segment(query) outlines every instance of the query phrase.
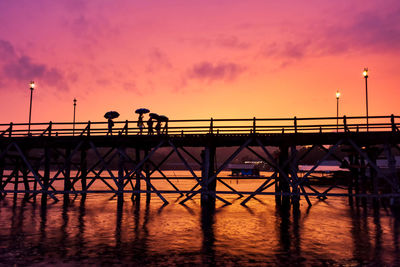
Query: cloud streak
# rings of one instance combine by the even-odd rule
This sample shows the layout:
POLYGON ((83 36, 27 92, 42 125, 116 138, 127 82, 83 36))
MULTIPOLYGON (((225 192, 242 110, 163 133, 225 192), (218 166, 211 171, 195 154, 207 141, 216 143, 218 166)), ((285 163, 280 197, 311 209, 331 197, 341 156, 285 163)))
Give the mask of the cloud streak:
POLYGON ((297 33, 294 38, 278 40, 271 42, 262 44, 260 50, 260 55, 266 58, 270 58, 281 61, 281 68, 299 61, 305 58, 326 56, 333 55, 343 55, 347 53, 353 53, 377 51, 383 53, 400 49, 400 25, 397 20, 400 16, 400 7, 389 11, 379 13, 375 11, 367 11, 356 14, 353 19, 346 24, 337 23, 326 25, 322 22, 314 28, 310 26, 308 32, 304 33, 297 33))
POLYGON ((0 40, 0 56, 4 59, 2 63, 0 63, 0 76, 3 81, 17 82, 22 80, 24 81, 28 81, 33 79, 42 81, 40 82, 56 88, 59 90, 68 91, 69 89, 64 73, 60 69, 41 63, 34 62, 31 57, 23 54, 22 55, 18 55, 13 45, 9 42, 5 40, 0 40))
POLYGON ((225 63, 218 63, 214 64, 210 62, 205 61, 200 63, 196 64, 189 70, 188 74, 188 78, 194 79, 211 82, 219 80, 230 81, 236 79, 239 75, 243 73, 245 69, 243 66, 231 62, 225 63))

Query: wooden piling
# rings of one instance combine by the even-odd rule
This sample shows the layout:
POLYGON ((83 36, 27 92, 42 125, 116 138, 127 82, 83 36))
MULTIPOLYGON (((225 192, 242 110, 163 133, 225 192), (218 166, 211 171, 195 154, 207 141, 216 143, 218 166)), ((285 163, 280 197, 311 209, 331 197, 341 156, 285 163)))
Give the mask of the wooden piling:
POLYGON ((124 158, 125 150, 123 147, 119 147, 118 150, 118 186, 118 196, 117 194, 118 200, 118 205, 122 205, 123 199, 124 199, 123 192, 122 193, 124 186, 124 178, 125 174, 124 167, 125 162, 124 158))
POLYGON ((44 167, 43 184, 45 191, 42 195, 42 199, 41 199, 43 207, 44 206, 45 206, 47 202, 47 193, 49 185, 50 175, 50 151, 49 147, 46 145, 44 149, 44 167))
MULTIPOLYGON (((290 164, 291 173, 291 177, 297 177, 298 169, 297 154, 297 150, 295 145, 292 145, 291 148, 291 156, 293 159, 291 163, 290 164)), ((294 207, 294 208, 298 209, 300 204, 300 195, 295 195, 300 193, 299 187, 294 180, 294 179, 291 180, 293 181, 292 192, 293 194, 291 200, 292 198, 292 203, 294 207)))
MULTIPOLYGON (((20 162, 19 158, 16 158, 15 168, 15 172, 14 179, 15 177, 14 184, 14 190, 15 192, 18 191, 19 179, 20 166, 20 162)), ((14 193, 14 198, 18 197, 17 196, 17 193, 14 193)))
MULTIPOLYGON (((281 173, 280 172, 278 176, 279 188, 279 193, 290 194, 290 190, 289 181, 285 178, 290 176, 289 175, 289 163, 284 166, 285 162, 289 159, 289 149, 287 145, 281 145, 279 148, 279 154, 278 163, 280 167, 280 168, 286 175, 286 177, 281 173)), ((288 195, 277 195, 279 204, 286 207, 286 206, 290 206, 290 196, 288 195)))
MULTIPOLYGON (((80 166, 81 176, 80 174, 81 185, 82 191, 85 192, 87 189, 87 152, 85 147, 81 149, 80 166)), ((86 197, 86 193, 84 193, 83 192, 82 197, 84 198, 86 197)))
MULTIPOLYGON (((150 202, 151 198, 151 193, 148 192, 151 190, 150 183, 152 182, 150 181, 151 177, 150 172, 150 167, 148 163, 145 163, 144 165, 144 169, 146 177, 147 182, 146 185, 146 191, 149 193, 146 193, 146 202, 150 202)), ((148 150, 144 150, 144 157, 147 157, 149 152, 148 150)))
MULTIPOLYGON (((64 179, 64 191, 70 191, 72 186, 71 183, 70 177, 71 163, 70 157, 71 153, 71 149, 70 148, 66 148, 65 151, 65 160, 64 179)), ((64 194, 64 201, 68 202, 69 198, 69 196, 68 194, 64 194)))
MULTIPOLYGON (((0 190, 2 187, 3 182, 4 170, 4 158, 1 158, 0 161, 0 190)), ((4 198, 5 194, 1 193, 0 194, 0 199, 4 198)))
POLYGON ((350 152, 349 156, 348 154, 350 169, 350 178, 348 181, 348 195, 349 205, 353 205, 353 194, 354 176, 356 175, 355 173, 356 171, 354 167, 354 157, 353 152, 350 152))
POLYGON ((201 155, 202 159, 202 188, 201 201, 203 205, 209 205, 215 203, 215 199, 216 183, 217 179, 213 179, 210 183, 209 179, 214 176, 215 172, 214 166, 215 164, 215 156, 216 150, 215 146, 208 145, 203 151, 201 155))
MULTIPOLYGON (((136 177, 135 186, 135 190, 139 191, 141 188, 141 183, 140 170, 141 169, 137 170, 136 177)), ((135 149, 136 159, 136 164, 139 164, 140 162, 140 149, 138 148, 135 149)), ((134 197, 135 201, 140 202, 140 193, 135 193, 135 194, 131 196, 134 197)))

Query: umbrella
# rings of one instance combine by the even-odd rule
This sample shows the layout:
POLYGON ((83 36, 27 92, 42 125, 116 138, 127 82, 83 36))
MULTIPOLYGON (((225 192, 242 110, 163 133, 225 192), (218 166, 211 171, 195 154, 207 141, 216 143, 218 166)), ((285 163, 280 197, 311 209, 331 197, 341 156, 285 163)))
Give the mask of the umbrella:
POLYGON ((158 120, 162 122, 167 122, 169 120, 168 117, 164 116, 165 115, 160 115, 159 117, 158 115, 158 120))
POLYGON ((104 117, 107 119, 114 119, 118 117, 119 117, 120 114, 118 112, 114 111, 110 111, 106 113, 105 113, 104 117))
POLYGON ((150 118, 158 120, 159 116, 159 115, 155 113, 151 113, 149 114, 150 118))
POLYGON ((140 109, 136 109, 135 113, 139 114, 143 114, 151 112, 149 111, 151 110, 144 108, 138 108, 140 109))

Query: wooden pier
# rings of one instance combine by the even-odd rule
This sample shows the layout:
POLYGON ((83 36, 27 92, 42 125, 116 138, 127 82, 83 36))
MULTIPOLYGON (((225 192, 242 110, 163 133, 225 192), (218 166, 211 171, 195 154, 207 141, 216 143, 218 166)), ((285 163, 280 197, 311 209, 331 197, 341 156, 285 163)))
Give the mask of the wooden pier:
POLYGON ((236 195, 243 205, 259 195, 274 195, 277 203, 298 205, 302 198, 311 206, 313 198, 325 199, 331 196, 344 196, 350 199, 359 198, 388 199, 391 204, 398 204, 400 197, 399 180, 394 156, 400 152, 400 133, 395 121, 399 116, 386 116, 370 116, 367 126, 365 117, 350 117, 247 119, 172 120, 164 122, 162 134, 155 135, 139 134, 136 121, 116 121, 111 136, 106 122, 50 123, 14 123, 0 125, 0 197, 4 198, 8 194, 23 194, 26 199, 36 198, 39 194, 45 200, 50 198, 57 202, 61 196, 107 193, 117 196, 121 200, 128 195, 134 200, 139 200, 142 193, 149 199, 154 194, 167 204, 166 194, 178 195, 181 204, 200 195, 202 202, 221 201, 226 204, 230 204, 225 195, 236 195), (269 175, 257 177, 260 183, 257 189, 252 191, 239 191, 224 181, 228 177, 222 177, 221 172, 245 150, 270 167, 269 175), (322 192, 310 183, 308 179, 320 164, 329 159, 333 159, 350 173, 346 191, 339 193, 333 191, 338 186, 334 183, 322 192), (194 180, 194 186, 189 190, 181 190, 166 173, 163 165, 173 153, 192 176, 184 178, 194 180), (298 166, 315 148, 325 152, 305 175, 299 175, 298 166), (222 162, 217 162, 218 148, 231 147, 235 150, 222 162), (158 190, 154 184, 155 179, 164 179, 170 186, 169 190, 158 190), (378 167, 376 161, 383 158, 389 163, 385 168, 378 167), (154 157, 161 149, 169 151, 156 161, 154 157), (94 183, 101 183, 106 189, 93 189, 94 183), (201 148, 197 154, 192 148, 201 148), (266 189, 274 187, 273 191, 266 189))

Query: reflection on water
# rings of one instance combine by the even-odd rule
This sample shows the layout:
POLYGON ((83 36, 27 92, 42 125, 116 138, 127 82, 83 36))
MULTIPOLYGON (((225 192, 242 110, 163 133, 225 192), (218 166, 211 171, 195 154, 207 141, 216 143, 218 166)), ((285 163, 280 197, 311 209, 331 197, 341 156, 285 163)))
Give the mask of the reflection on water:
POLYGON ((298 209, 277 207, 273 197, 259 197, 244 207, 232 197, 233 205, 225 206, 218 202, 216 206, 201 206, 198 198, 183 205, 177 204, 175 196, 170 196, 168 200, 173 204, 165 205, 156 197, 147 203, 144 195, 139 203, 132 203, 130 196, 126 196, 124 202, 119 202, 108 195, 89 195, 85 198, 77 197, 55 203, 50 200, 46 203, 39 201, 28 202, 21 197, 8 196, 0 202, 0 263, 7 265, 12 264, 87 264, 105 264, 157 265, 166 266, 187 264, 204 265, 277 265, 283 264, 320 265, 352 265, 377 264, 400 265, 399 246, 400 219, 384 208, 377 210, 367 207, 348 206, 345 198, 331 198, 325 201, 314 200, 314 205, 310 208, 303 202, 298 209))

